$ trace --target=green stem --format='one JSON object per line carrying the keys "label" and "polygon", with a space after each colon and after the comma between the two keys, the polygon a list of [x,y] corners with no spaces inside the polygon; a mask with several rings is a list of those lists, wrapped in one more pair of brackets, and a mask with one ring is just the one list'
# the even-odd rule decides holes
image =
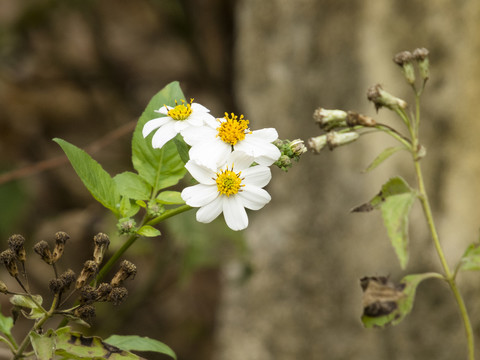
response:
{"label": "green stem", "polygon": [[146,221],[146,225],[155,225],[171,217],[187,211],[192,209],[193,208],[188,205],[183,205],[176,208],[169,210],[166,211],[161,215],[147,222]]}
{"label": "green stem", "polygon": [[445,277],[454,295],[456,301],[463,321],[467,339],[469,360],[474,360],[474,345],[473,330],[464,301],[458,289],[455,279],[455,274],[450,270],[440,243],[439,238],[434,221],[431,208],[426,194],[424,182],[419,160],[415,158],[415,169],[417,177],[419,192],[419,198],[425,214],[428,226],[430,230],[434,244],[436,250],[445,273]]}

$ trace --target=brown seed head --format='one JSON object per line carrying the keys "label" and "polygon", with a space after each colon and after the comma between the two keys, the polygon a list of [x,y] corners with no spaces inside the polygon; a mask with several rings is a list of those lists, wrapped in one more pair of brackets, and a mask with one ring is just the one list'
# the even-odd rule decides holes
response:
{"label": "brown seed head", "polygon": [[107,301],[111,302],[115,305],[119,305],[126,298],[128,294],[128,290],[126,288],[122,287],[114,287],[108,296]]}
{"label": "brown seed head", "polygon": [[10,249],[8,249],[0,253],[0,260],[4,265],[12,277],[16,277],[18,274],[18,269],[15,259],[16,261],[16,255],[14,251]]}
{"label": "brown seed head", "polygon": [[46,262],[48,264],[53,264],[53,261],[51,252],[48,243],[43,240],[34,245],[34,251],[41,256],[42,260]]}
{"label": "brown seed head", "polygon": [[15,252],[17,260],[21,262],[25,262],[26,258],[26,252],[24,247],[25,239],[22,235],[16,234],[11,236],[8,240],[8,244],[10,249]]}

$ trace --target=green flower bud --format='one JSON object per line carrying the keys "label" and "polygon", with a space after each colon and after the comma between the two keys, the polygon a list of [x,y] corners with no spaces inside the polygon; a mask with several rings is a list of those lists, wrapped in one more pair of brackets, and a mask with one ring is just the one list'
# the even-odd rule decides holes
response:
{"label": "green flower bud", "polygon": [[378,84],[373,86],[367,90],[367,98],[374,103],[377,111],[382,107],[386,107],[392,110],[399,108],[405,109],[407,107],[407,103],[403,100],[392,95],[384,90],[383,89],[380,84]]}
{"label": "green flower bud", "polygon": [[418,48],[413,51],[413,56],[417,62],[419,67],[419,71],[421,76],[424,81],[428,80],[429,76],[429,57],[428,59],[429,51],[425,48]]}
{"label": "green flower bud", "polygon": [[315,121],[322,129],[327,130],[332,129],[336,127],[343,127],[347,126],[346,120],[347,118],[347,113],[342,110],[330,110],[319,108],[314,111],[313,117]]}
{"label": "green flower bud", "polygon": [[395,55],[393,60],[397,64],[402,67],[403,72],[405,77],[406,78],[408,83],[412,85],[415,83],[415,73],[412,61],[413,59],[413,54],[408,51],[404,51]]}

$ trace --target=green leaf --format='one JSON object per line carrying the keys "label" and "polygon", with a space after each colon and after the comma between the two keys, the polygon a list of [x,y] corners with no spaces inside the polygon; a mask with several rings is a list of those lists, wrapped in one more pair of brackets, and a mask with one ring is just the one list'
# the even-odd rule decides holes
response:
{"label": "green leaf", "polygon": [[364,292],[363,297],[364,314],[361,319],[366,328],[379,327],[384,327],[388,325],[396,325],[402,321],[412,310],[417,287],[421,281],[431,278],[443,278],[439,273],[425,273],[423,274],[415,274],[404,277],[398,285],[391,283],[387,278],[383,277],[363,278],[361,281]]}
{"label": "green leaf", "polygon": [[115,182],[99,163],[94,160],[83,150],[59,138],[52,139],[60,145],[67,156],[75,171],[94,198],[116,215],[118,215],[118,207],[120,200],[120,196]]}
{"label": "green leaf", "polygon": [[41,335],[35,332],[31,332],[29,335],[32,346],[37,359],[51,359],[53,360],[55,355],[55,334],[53,329],[49,329],[45,334]]}
{"label": "green leaf", "polygon": [[157,340],[146,337],[142,337],[133,335],[127,336],[113,335],[108,338],[104,341],[119,348],[124,350],[133,351],[146,351],[155,352],[167,355],[176,360],[176,356],[172,349],[163,343]]}
{"label": "green leaf", "polygon": [[180,135],[177,135],[174,139],[175,144],[177,148],[177,150],[181,158],[185,165],[189,160],[189,146],[188,146]]}
{"label": "green leaf", "polygon": [[476,242],[469,245],[462,257],[458,266],[458,270],[480,270],[480,243]]}
{"label": "green leaf", "polygon": [[4,316],[0,311],[0,332],[7,335],[11,335],[11,330],[13,326],[14,322],[12,317],[8,317]]}
{"label": "green leaf", "polygon": [[132,160],[134,168],[143,179],[153,187],[155,193],[162,189],[177,184],[183,178],[186,173],[183,162],[178,152],[174,141],[170,141],[160,149],[154,149],[151,142],[154,131],[145,139],[142,134],[142,130],[146,122],[152,119],[163,116],[161,114],[154,112],[164,105],[175,106],[175,100],[179,101],[185,98],[179,86],[178,82],[172,82],[152,98],[139,120],[133,135],[132,144]]}
{"label": "green leaf", "polygon": [[160,236],[161,234],[161,232],[157,229],[149,225],[143,225],[137,232],[138,234],[147,237],[153,237]]}
{"label": "green leaf", "polygon": [[28,313],[23,310],[20,311],[26,318],[31,319],[39,319],[45,315],[45,310],[40,306],[43,300],[40,295],[34,295],[30,296],[24,295],[20,295],[16,294],[18,295],[14,295],[10,298],[10,302],[17,307],[30,309],[30,312]]}
{"label": "green leaf", "polygon": [[116,182],[120,195],[136,200],[148,200],[150,197],[152,189],[150,185],[137,174],[132,172],[125,172],[118,174],[114,177],[114,181]]}
{"label": "green leaf", "polygon": [[117,360],[139,360],[138,356],[127,351],[105,342],[100,337],[86,337],[78,332],[71,331],[69,327],[58,329],[58,330],[49,336],[55,336],[55,345],[56,349],[55,354],[70,359],[82,360],[93,359],[98,360],[102,359]]}
{"label": "green leaf", "polygon": [[181,197],[181,193],[176,191],[163,191],[158,195],[156,199],[159,203],[164,204],[172,205],[173,204],[184,204],[185,202]]}
{"label": "green leaf", "polygon": [[392,155],[397,152],[401,150],[405,150],[405,146],[399,146],[397,147],[390,147],[383,150],[373,161],[364,171],[364,172],[368,172],[374,169],[378,166],[384,161]]}
{"label": "green leaf", "polygon": [[396,177],[391,179],[383,185],[379,194],[378,194],[368,202],[353,209],[352,212],[365,212],[380,208],[382,216],[387,232],[403,270],[407,266],[409,256],[408,245],[409,240],[408,235],[408,217],[412,206],[417,194],[401,177]]}
{"label": "green leaf", "polygon": [[140,207],[136,202],[132,203],[128,197],[122,196],[120,202],[119,211],[121,218],[128,218],[132,217],[139,211]]}

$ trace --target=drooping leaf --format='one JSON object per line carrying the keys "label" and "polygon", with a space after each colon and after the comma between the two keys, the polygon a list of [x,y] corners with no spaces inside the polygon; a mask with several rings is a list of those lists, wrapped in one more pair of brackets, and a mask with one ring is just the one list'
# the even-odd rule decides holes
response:
{"label": "drooping leaf", "polygon": [[174,141],[170,141],[160,149],[154,149],[152,146],[152,136],[155,131],[145,138],[142,136],[142,129],[147,121],[164,116],[154,111],[165,105],[175,106],[175,100],[179,101],[185,98],[179,86],[178,82],[172,82],[163,89],[152,98],[139,120],[133,135],[132,144],[132,160],[134,168],[138,173],[147,183],[151,185],[155,192],[178,183],[186,173],[183,162],[177,150],[177,147]]}
{"label": "drooping leaf", "polygon": [[156,199],[159,203],[170,205],[177,204],[184,204],[185,202],[181,197],[181,193],[176,191],[164,191],[160,193],[159,194]]}
{"label": "drooping leaf", "polygon": [[56,349],[55,354],[70,359],[80,360],[95,359],[124,360],[139,360],[138,356],[127,351],[105,342],[100,337],[84,337],[80,332],[71,331],[69,327],[66,327],[59,329],[51,335],[55,334],[55,345]]}
{"label": "drooping leaf", "polygon": [[403,146],[399,146],[397,147],[390,147],[383,150],[373,161],[364,171],[364,172],[368,172],[374,169],[378,166],[384,161],[397,152],[401,150],[407,149]]}
{"label": "drooping leaf", "polygon": [[31,309],[27,312],[20,308],[21,313],[27,318],[32,319],[37,319],[42,317],[45,313],[44,309],[41,306],[43,300],[40,295],[33,295],[29,296],[16,294],[10,298],[10,302],[17,307]]}
{"label": "drooping leaf", "polygon": [[462,257],[458,266],[459,270],[480,270],[480,243],[476,242],[469,245]]}
{"label": "drooping leaf", "polygon": [[120,200],[120,196],[115,182],[107,172],[102,167],[102,166],[83,150],[59,138],[52,139],[60,145],[67,156],[75,171],[94,198],[116,215],[118,215],[118,207]]}
{"label": "drooping leaf", "polygon": [[157,229],[149,225],[143,225],[137,232],[138,234],[147,237],[153,237],[160,236],[161,234],[161,232]]}
{"label": "drooping leaf", "polygon": [[11,330],[13,326],[14,322],[13,323],[13,318],[5,316],[0,312],[0,332],[7,335],[11,335]]}
{"label": "drooping leaf", "polygon": [[37,359],[53,360],[55,357],[55,333],[53,329],[49,329],[46,333],[41,335],[35,332],[31,332],[29,335],[32,346]]}
{"label": "drooping leaf", "polygon": [[396,177],[391,179],[383,185],[380,192],[368,202],[353,209],[352,212],[365,212],[380,208],[382,216],[387,232],[401,265],[402,269],[406,267],[409,257],[408,244],[409,240],[408,235],[408,217],[412,206],[417,194],[401,177]]}
{"label": "drooping leaf", "polygon": [[142,337],[133,335],[125,336],[113,335],[108,338],[104,341],[119,348],[124,350],[133,351],[146,351],[155,352],[167,355],[176,360],[176,356],[172,349],[165,344],[157,340],[146,337]]}
{"label": "drooping leaf", "polygon": [[152,189],[150,185],[137,174],[132,172],[125,172],[118,174],[114,177],[114,181],[116,182],[120,195],[136,200],[148,200],[150,197]]}
{"label": "drooping leaf", "polygon": [[417,287],[421,281],[431,278],[441,278],[442,276],[437,273],[426,273],[422,274],[415,274],[404,277],[399,284],[394,284],[385,277],[376,277],[364,278],[360,281],[364,292],[363,297],[363,304],[364,312],[361,319],[366,328],[379,327],[384,327],[388,325],[396,325],[402,321],[412,310]]}

